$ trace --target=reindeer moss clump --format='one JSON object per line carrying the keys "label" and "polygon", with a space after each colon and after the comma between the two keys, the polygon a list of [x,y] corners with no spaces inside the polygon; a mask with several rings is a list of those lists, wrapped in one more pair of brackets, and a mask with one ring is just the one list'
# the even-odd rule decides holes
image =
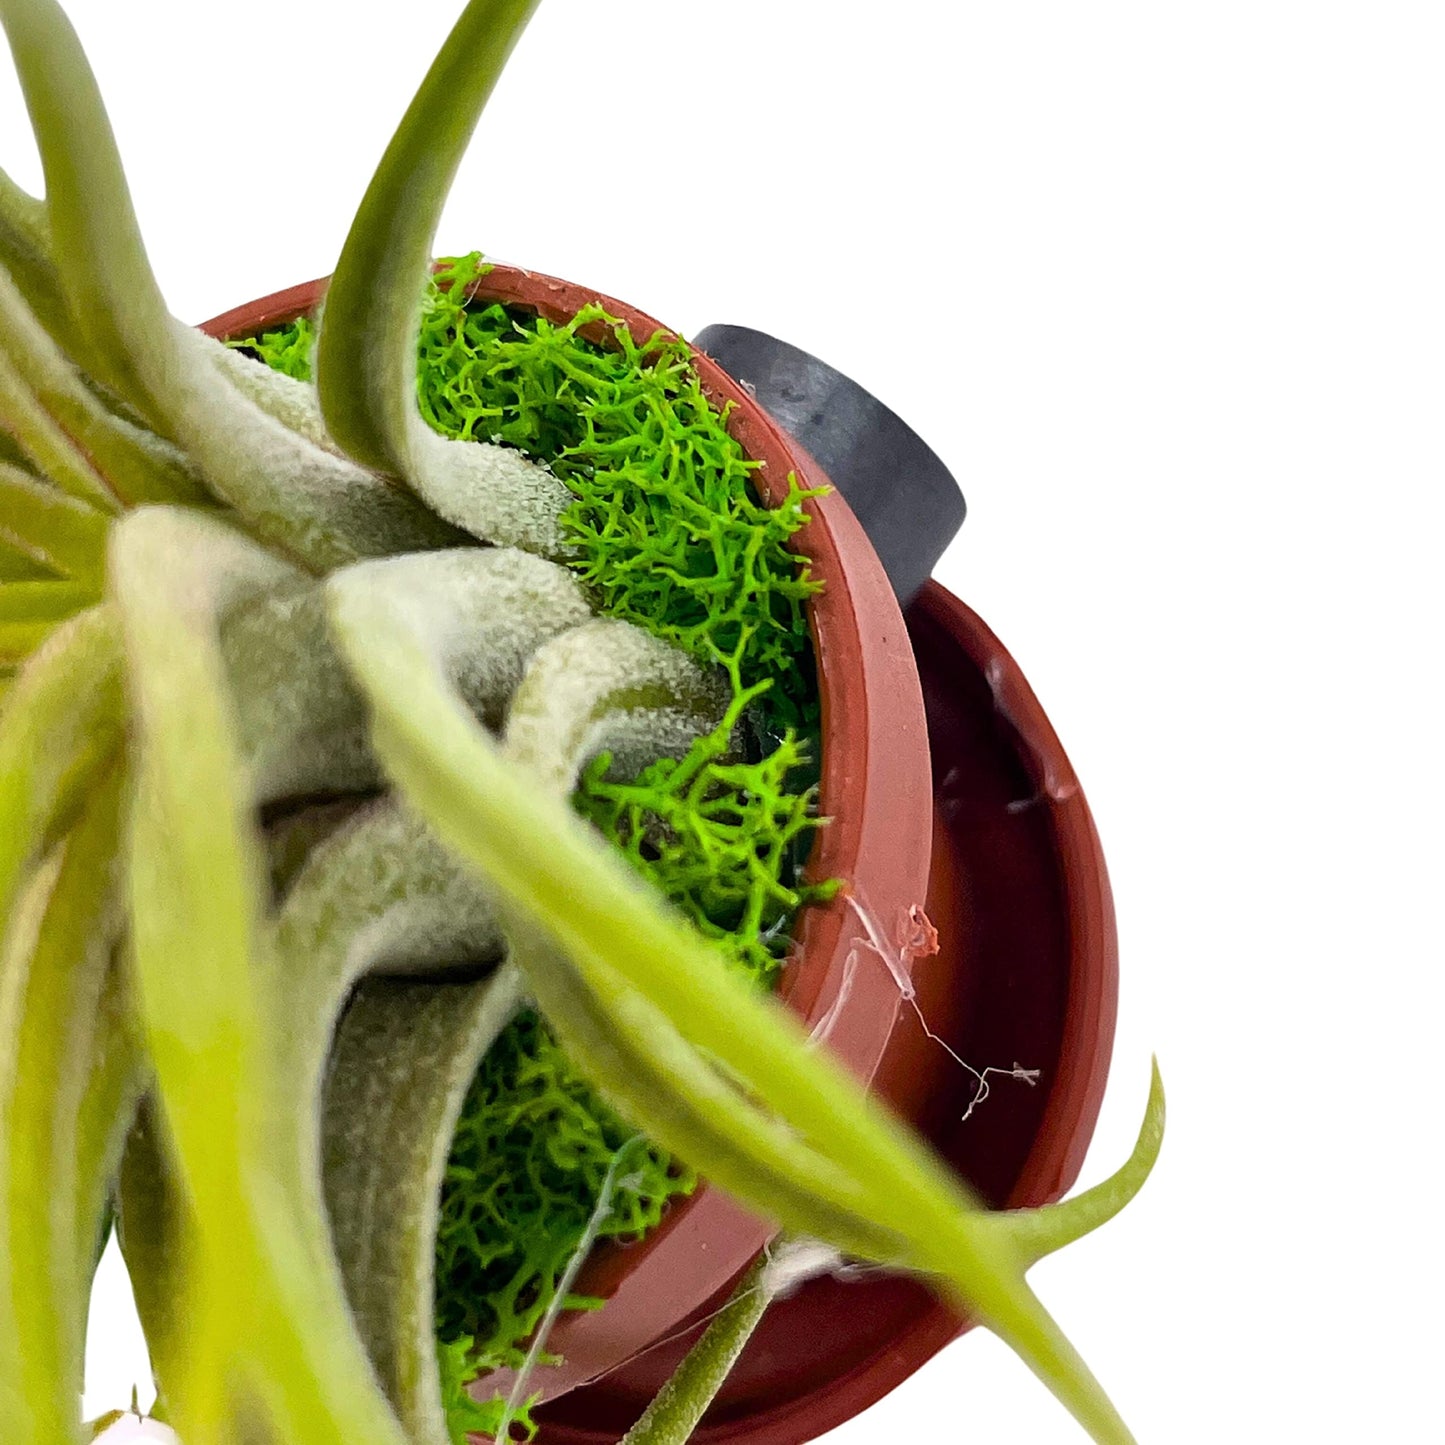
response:
{"label": "reindeer moss clump", "polygon": [[[478,1370],[522,1362],[517,1345],[529,1336],[554,1296],[557,1283],[584,1233],[617,1152],[637,1134],[578,1075],[537,1013],[520,1015],[489,1050],[475,1078],[452,1145],[438,1237],[437,1329],[440,1340],[471,1336],[473,1362]],[[655,1147],[631,1149],[626,1181],[613,1192],[612,1209],[598,1237],[638,1237],[658,1223],[668,1199],[695,1186],[695,1175]],[[574,1297],[575,1308],[595,1303]]]}
{"label": "reindeer moss clump", "polygon": [[[752,490],[755,468],[702,393],[685,344],[664,334],[640,342],[597,306],[561,326],[493,304],[466,306],[466,291],[484,270],[475,254],[443,265],[428,290],[421,336],[417,395],[431,426],[447,436],[509,445],[548,465],[574,495],[562,518],[574,569],[594,591],[600,611],[629,620],[728,674],[734,699],[719,727],[679,759],[661,758],[634,778],[614,778],[605,755],[586,769],[573,803],[717,947],[722,961],[770,984],[787,951],[789,926],[798,908],[825,892],[798,883],[799,867],[817,823],[806,742],[816,722],[816,693],[804,605],[817,586],[791,548],[808,496],[791,477],[783,504],[765,508]],[[519,1017],[492,1047],[474,1081],[454,1140],[443,1195],[437,1259],[437,1332],[453,1365],[462,1345],[474,1371],[517,1363],[584,1231],[618,1151],[635,1134],[580,1077],[536,1014]],[[633,1149],[600,1236],[636,1238],[656,1224],[669,1200],[694,1188],[694,1172],[656,1147]],[[313,324],[305,318],[247,343],[268,364],[301,380],[310,377]],[[600,325],[612,342],[603,346],[581,334]]]}
{"label": "reindeer moss clump", "polygon": [[[502,443],[548,465],[576,498],[563,517],[563,528],[577,553],[572,565],[596,591],[601,611],[639,625],[708,663],[736,659],[743,688],[771,682],[758,710],[781,727],[809,724],[816,717],[804,602],[817,588],[803,560],[789,548],[805,519],[801,504],[811,495],[790,475],[788,496],[775,508],[760,504],[751,483],[758,466],[726,431],[727,414],[714,409],[703,394],[685,342],[663,333],[641,342],[599,306],[587,307],[564,327],[493,304],[467,307],[465,292],[487,269],[475,254],[445,263],[429,287],[422,327],[418,385],[420,410],[436,430],[451,437]],[[314,322],[307,317],[247,343],[268,364],[301,380],[310,379]],[[600,325],[611,336],[612,346],[597,345],[581,334]]]}

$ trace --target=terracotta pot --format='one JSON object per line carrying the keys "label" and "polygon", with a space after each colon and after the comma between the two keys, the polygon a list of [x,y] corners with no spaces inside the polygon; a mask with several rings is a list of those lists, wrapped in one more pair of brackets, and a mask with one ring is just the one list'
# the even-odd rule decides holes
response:
{"label": "terracotta pot", "polygon": [[[844,877],[883,929],[894,933],[927,898],[932,842],[932,788],[923,700],[910,641],[890,584],[865,533],[837,493],[807,504],[812,518],[797,539],[825,588],[809,608],[823,700],[821,809],[833,821],[821,833],[809,866],[815,878]],[[676,1202],[658,1228],[639,1244],[601,1247],[577,1283],[580,1291],[609,1298],[604,1310],[564,1315],[548,1343],[566,1363],[538,1373],[533,1384],[552,1399],[621,1365],[686,1325],[704,1303],[724,1293],[764,1247],[772,1230],[705,1183],[688,1200]],[[897,1042],[910,1034],[896,982],[882,965],[857,969],[848,997],[829,1030],[828,1044],[862,1080],[907,1075]],[[840,992],[849,955],[862,948],[866,934],[853,906],[842,898],[808,911],[802,922],[796,960],[785,971],[780,992],[810,1024],[826,1018]],[[731,403],[730,428],[749,456],[762,462],[760,485],[774,499],[785,493],[790,471],[809,487],[827,482],[820,471],[722,369],[700,353],[696,361],[705,391],[716,404]],[[586,304],[599,302],[641,339],[665,328],[629,306],[562,281],[499,266],[486,275],[476,294],[566,323]],[[213,319],[202,329],[226,339],[255,334],[315,309],[325,285],[318,281],[289,289]],[[487,1390],[507,1383],[495,1375],[483,1383]]]}
{"label": "terracotta pot", "polygon": [[[932,752],[934,856],[927,909],[939,927],[941,950],[913,973],[920,1004],[934,1032],[974,1065],[1039,1068],[1037,1087],[995,1078],[989,1098],[965,1121],[977,1084],[909,1019],[902,1020],[875,1081],[903,1099],[910,1120],[988,1201],[1001,1207],[1037,1205],[1059,1198],[1076,1180],[1102,1102],[1113,1038],[1117,989],[1117,942],[1107,873],[1088,805],[1056,735],[1016,663],[981,619],[939,585],[929,582],[907,614],[924,690]],[[880,1399],[968,1326],[915,1281],[881,1276],[814,1281],[770,1309],[696,1436],[699,1445],[800,1445],[849,1419]],[[545,1445],[614,1445],[701,1332],[694,1328],[543,1409]],[[723,1302],[721,1293],[697,1312],[702,1319]]]}
{"label": "terracotta pot", "polygon": [[[1016,1206],[1057,1199],[1076,1179],[1102,1100],[1113,1033],[1118,961],[1111,898],[1094,824],[1064,752],[1020,670],[984,623],[935,583],[928,583],[909,610],[906,633],[882,570],[849,508],[836,495],[817,503],[801,539],[827,589],[812,609],[823,696],[823,810],[836,821],[822,836],[812,865],[817,876],[845,876],[885,924],[922,899],[940,934],[940,953],[913,968],[919,1003],[934,1032],[974,1065],[1040,1069],[1038,1087],[997,1080],[988,1102],[964,1122],[977,1082],[925,1035],[884,969],[861,968],[830,1045],[908,1117],[991,1203]],[[550,1401],[542,1410],[544,1445],[610,1445],[634,1420],[720,1302],[765,1242],[769,1231],[705,1185],[640,1246],[607,1248],[589,1267],[579,1287],[610,1297],[602,1312],[565,1317],[552,1341],[568,1362],[537,1380]],[[876,1401],[967,1326],[915,1282],[881,1276],[853,1281],[817,1280],[771,1309],[696,1438],[709,1444],[800,1445]],[[816,1022],[836,998],[845,959],[862,937],[856,917],[844,901],[809,914],[783,990],[792,1007]],[[710,358],[698,355],[699,372],[712,399],[732,402],[734,434],[764,465],[761,483],[775,495],[790,469],[814,485],[823,473]],[[660,328],[632,307],[553,279],[497,267],[480,293],[563,322],[595,300],[643,336]],[[204,328],[225,338],[251,334],[314,309],[325,283],[310,282],[218,317]]]}

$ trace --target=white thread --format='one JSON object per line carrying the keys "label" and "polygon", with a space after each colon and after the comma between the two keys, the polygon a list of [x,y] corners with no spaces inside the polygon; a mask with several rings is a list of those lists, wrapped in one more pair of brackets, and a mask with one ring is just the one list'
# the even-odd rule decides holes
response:
{"label": "white thread", "polygon": [[500,1445],[510,1440],[510,1431],[514,1418],[524,1403],[526,1387],[545,1348],[546,1341],[570,1294],[577,1275],[591,1250],[605,1221],[612,1211],[612,1198],[617,1187],[639,1179],[639,1174],[631,1174],[619,1180],[619,1169],[624,1157],[633,1146],[645,1142],[642,1135],[636,1135],[621,1146],[613,1158],[600,1188],[598,1198],[582,1236],[567,1265],[536,1331],[523,1363],[513,1381],[494,1439]]}
{"label": "white thread", "polygon": [[[920,906],[915,905],[906,916],[902,946],[894,951],[883,940],[875,919],[851,892],[846,898],[866,936],[854,944],[846,957],[837,995],[810,1032],[810,1043],[827,1040],[852,992],[860,948],[869,948],[890,972],[903,999],[910,1004],[926,1037],[942,1048],[977,1081],[976,1093],[961,1118],[965,1123],[990,1094],[989,1076],[1002,1075],[1035,1086],[1042,1071],[1024,1068],[1016,1062],[1011,1068],[991,1066],[979,1069],[970,1064],[930,1028],[916,999],[916,989],[907,971],[908,961],[937,948],[937,935]],[[699,1319],[651,1343],[585,1381],[590,1384],[660,1348],[695,1334],[736,1304],[762,1291],[769,1302],[788,1295],[810,1280],[826,1275],[846,1283],[891,1272],[894,1266],[850,1261],[830,1246],[809,1238],[786,1239],[775,1258],[771,1244],[764,1245],[765,1264],[757,1283]],[[517,1399],[528,1365],[513,1387],[513,1399]]]}
{"label": "white thread", "polygon": [[915,1000],[916,990],[901,954],[895,953],[884,943],[870,914],[858,901],[855,895],[850,893],[846,900],[861,924],[867,936],[866,946],[870,947],[890,971],[903,999],[910,1001]]}
{"label": "white thread", "polygon": [[835,1271],[843,1266],[843,1256],[831,1246],[812,1238],[789,1238],[784,1240],[776,1256],[769,1247],[765,1252],[767,1261],[759,1278],[758,1287],[769,1301],[787,1297],[807,1281]]}
{"label": "white thread", "polygon": [[858,962],[858,947],[855,943],[845,959],[838,993],[827,1011],[814,1026],[809,1035],[810,1043],[825,1042],[831,1035],[851,995]]}
{"label": "white thread", "polygon": [[711,1312],[633,1353],[624,1360],[610,1366],[583,1382],[589,1385],[657,1350],[696,1334],[735,1305],[763,1292],[769,1301],[784,1297],[812,1279],[828,1275],[841,1281],[850,1281],[890,1270],[888,1265],[868,1265],[847,1261],[835,1250],[819,1241],[803,1238],[786,1240],[775,1258],[771,1243],[764,1245],[763,1254],[766,1262],[758,1282],[748,1289],[731,1295],[726,1302]]}
{"label": "white thread", "polygon": [[[1015,1061],[1011,1068],[988,1066],[981,1070],[967,1062],[941,1037],[931,1029],[916,998],[916,989],[907,970],[906,947],[895,952],[884,942],[874,919],[852,893],[846,899],[867,935],[864,945],[872,950],[888,969],[899,989],[901,996],[911,1007],[925,1036],[943,1049],[976,1080],[977,1088],[961,1119],[965,1123],[990,1094],[989,1076],[993,1075],[1006,1076],[1035,1087],[1041,1070],[1025,1068]],[[909,924],[915,927],[927,921],[916,907],[909,915]],[[936,933],[933,937],[936,948]]]}

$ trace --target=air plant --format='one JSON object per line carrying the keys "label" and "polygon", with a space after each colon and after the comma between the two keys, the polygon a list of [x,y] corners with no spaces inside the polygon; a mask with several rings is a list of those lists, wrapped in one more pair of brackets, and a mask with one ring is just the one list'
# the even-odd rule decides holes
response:
{"label": "air plant", "polygon": [[[578,782],[638,779],[660,760],[722,762],[769,689],[745,672],[753,636],[798,618],[811,584],[792,569],[728,634],[658,635],[603,599],[563,476],[504,444],[442,437],[416,409],[419,318],[436,219],[479,113],[536,0],[471,0],[429,72],[368,188],[331,283],[315,348],[315,385],[262,366],[172,319],[149,267],[102,102],[75,34],[55,0],[0,0],[0,10],[44,162],[43,202],[0,179],[0,1089],[0,1406],[10,1442],[74,1440],[90,1272],[117,1200],[126,1257],[168,1417],[186,1444],[442,1442],[449,1431],[434,1324],[434,1243],[442,1172],[462,1100],[491,1044],[530,1007],[621,1119],[786,1230],[793,1270],[843,1254],[914,1272],[1009,1343],[1099,1442],[1130,1439],[1109,1400],[1024,1281],[1029,1265],[1118,1212],[1151,1169],[1163,1124],[1157,1075],[1136,1153],[1113,1180],[1037,1212],[991,1213],[737,968],[573,806]],[[685,1440],[780,1280],[776,1271],[739,1292],[629,1439],[642,1445]],[[274,814],[282,799],[345,795],[348,807]],[[795,493],[774,540],[783,544],[803,519]]]}

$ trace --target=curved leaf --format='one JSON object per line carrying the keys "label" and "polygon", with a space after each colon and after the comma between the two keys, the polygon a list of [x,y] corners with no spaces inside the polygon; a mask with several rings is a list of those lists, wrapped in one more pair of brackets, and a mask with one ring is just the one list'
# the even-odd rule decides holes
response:
{"label": "curved leaf", "polygon": [[1150,1089],[1143,1121],[1131,1156],[1110,1178],[1072,1198],[1042,1208],[1004,1212],[990,1216],[989,1227],[997,1230],[1031,1264],[1091,1233],[1117,1215],[1138,1194],[1154,1168],[1162,1144],[1165,1121],[1165,1096],[1157,1059],[1152,1064]]}
{"label": "curved leaf", "polygon": [[124,630],[135,704],[137,782],[130,824],[130,901],[140,1008],[184,1208],[182,1282],[187,1336],[164,1387],[186,1445],[245,1439],[307,1440],[308,1445],[401,1445],[401,1434],[376,1385],[349,1316],[335,1263],[315,1239],[324,1233],[318,1180],[311,1191],[288,1163],[296,1102],[283,1093],[276,1066],[280,1023],[265,961],[261,860],[216,637],[217,620],[228,610],[276,586],[294,587],[296,573],[219,524],[189,513],[150,508],[130,515],[112,533],[110,576]]}
{"label": "curved leaf", "polygon": [[78,356],[78,338],[65,303],[50,252],[49,225],[44,203],[23,190],[4,170],[0,168],[0,267],[9,273],[30,307],[53,339],[74,358]]}
{"label": "curved leaf", "polygon": [[571,496],[552,474],[511,449],[442,438],[423,422],[416,404],[416,362],[423,289],[437,220],[481,111],[538,0],[471,0],[441,49],[384,154],[354,220],[329,288],[318,341],[315,373],[326,427],[347,454],[362,464],[401,477],[441,515],[481,539],[558,558],[566,549],[558,518]]}
{"label": "curved leaf", "polygon": [[757,1106],[676,1028],[675,1024],[614,970],[589,969],[583,979],[560,949],[520,911],[502,906],[513,958],[525,972],[541,1010],[569,1054],[623,1116],[766,1218],[785,1228],[827,1238],[845,1252],[906,1267],[909,1260],[909,1235],[893,1222],[881,1219],[871,1183],[800,1136],[787,1119]]}
{"label": "curved leaf", "polygon": [[119,500],[98,468],[39,400],[10,359],[6,348],[0,345],[0,426],[12,436],[27,460],[49,480],[67,494],[111,514],[119,510]]}
{"label": "curved leaf", "polygon": [[571,793],[581,769],[594,755],[606,750],[623,776],[631,775],[663,755],[683,756],[696,737],[717,727],[727,707],[728,693],[721,674],[708,672],[682,651],[619,619],[598,618],[562,634],[537,651],[510,703],[506,727],[507,748],[542,785],[559,796]]}
{"label": "curved leaf", "polygon": [[0,11],[33,124],[45,173],[54,261],[67,304],[84,331],[88,360],[102,381],[187,452],[214,494],[236,509],[255,533],[321,571],[364,557],[448,545],[459,535],[407,492],[305,440],[241,396],[216,365],[213,344],[169,315],[146,256],[112,132],[92,73],[69,21],[54,0],[0,0]]}
{"label": "curved leaf", "polygon": [[71,446],[77,468],[90,469],[98,476],[105,498],[131,504],[149,501],[202,502],[207,495],[181,453],[141,427],[111,412],[94,393],[27,306],[10,277],[0,270],[0,352],[37,407],[52,420],[59,435]]}
{"label": "curved leaf", "polygon": [[[783,1241],[745,1275],[727,1304],[709,1326],[620,1445],[686,1445],[778,1291],[771,1279],[774,1263],[784,1258],[790,1242]],[[1153,1067],[1149,1102],[1132,1157],[1110,1179],[1070,1200],[1045,1207],[990,1215],[979,1225],[997,1229],[1027,1261],[1033,1262],[1089,1234],[1116,1214],[1136,1196],[1157,1161],[1164,1125],[1164,1094],[1157,1061]]]}
{"label": "curved leaf", "polygon": [[[385,597],[387,609],[402,609],[410,626],[423,637],[457,685],[461,702],[490,725],[499,725],[536,652],[545,642],[591,619],[591,610],[581,584],[569,570],[513,549],[464,549],[360,563],[335,574],[326,582],[326,606],[334,625],[337,597]],[[369,688],[356,674],[357,635],[348,628],[336,638],[350,670],[369,698]]]}
{"label": "curved leaf", "polygon": [[320,396],[329,431],[353,458],[379,470],[406,475],[416,414],[415,367],[423,285],[429,269],[432,240],[442,207],[481,111],[539,0],[471,0],[449,35],[388,146],[358,210],[329,288],[316,359]]}
{"label": "curved leaf", "polygon": [[76,581],[98,585],[103,574],[107,515],[62,493],[16,467],[0,462],[0,538],[45,568]]}
{"label": "curved leaf", "polygon": [[31,880],[34,928],[12,928],[0,966],[0,1254],[0,1405],[5,1411],[7,1441],[20,1445],[45,1445],[77,1437],[86,1310],[101,1221],[125,1128],[139,1091],[139,1062],[111,962],[121,929],[118,841],[121,781],[113,774],[99,787],[60,856]]}
{"label": "curved leaf", "polygon": [[93,608],[60,627],[21,672],[0,716],[0,929],[7,926],[11,908],[26,869],[67,831],[95,782],[108,767],[122,738],[122,702],[119,678],[120,655],[114,618],[107,608]]}
{"label": "curved leaf", "polygon": [[372,790],[381,783],[381,773],[369,746],[364,703],[331,642],[320,589],[309,577],[293,588],[275,588],[234,611],[222,622],[221,650],[235,701],[238,743],[259,807],[289,797]]}
{"label": "curved leaf", "polygon": [[412,1440],[440,1445],[447,1437],[439,1377],[434,1306],[434,1278],[440,1193],[450,1144],[468,1088],[483,1055],[523,1002],[523,982],[515,967],[505,966],[483,983],[440,985],[381,979],[365,983],[358,990],[339,1027],[327,1081],[323,1131],[326,1186],[336,1250],[367,1351]]}

